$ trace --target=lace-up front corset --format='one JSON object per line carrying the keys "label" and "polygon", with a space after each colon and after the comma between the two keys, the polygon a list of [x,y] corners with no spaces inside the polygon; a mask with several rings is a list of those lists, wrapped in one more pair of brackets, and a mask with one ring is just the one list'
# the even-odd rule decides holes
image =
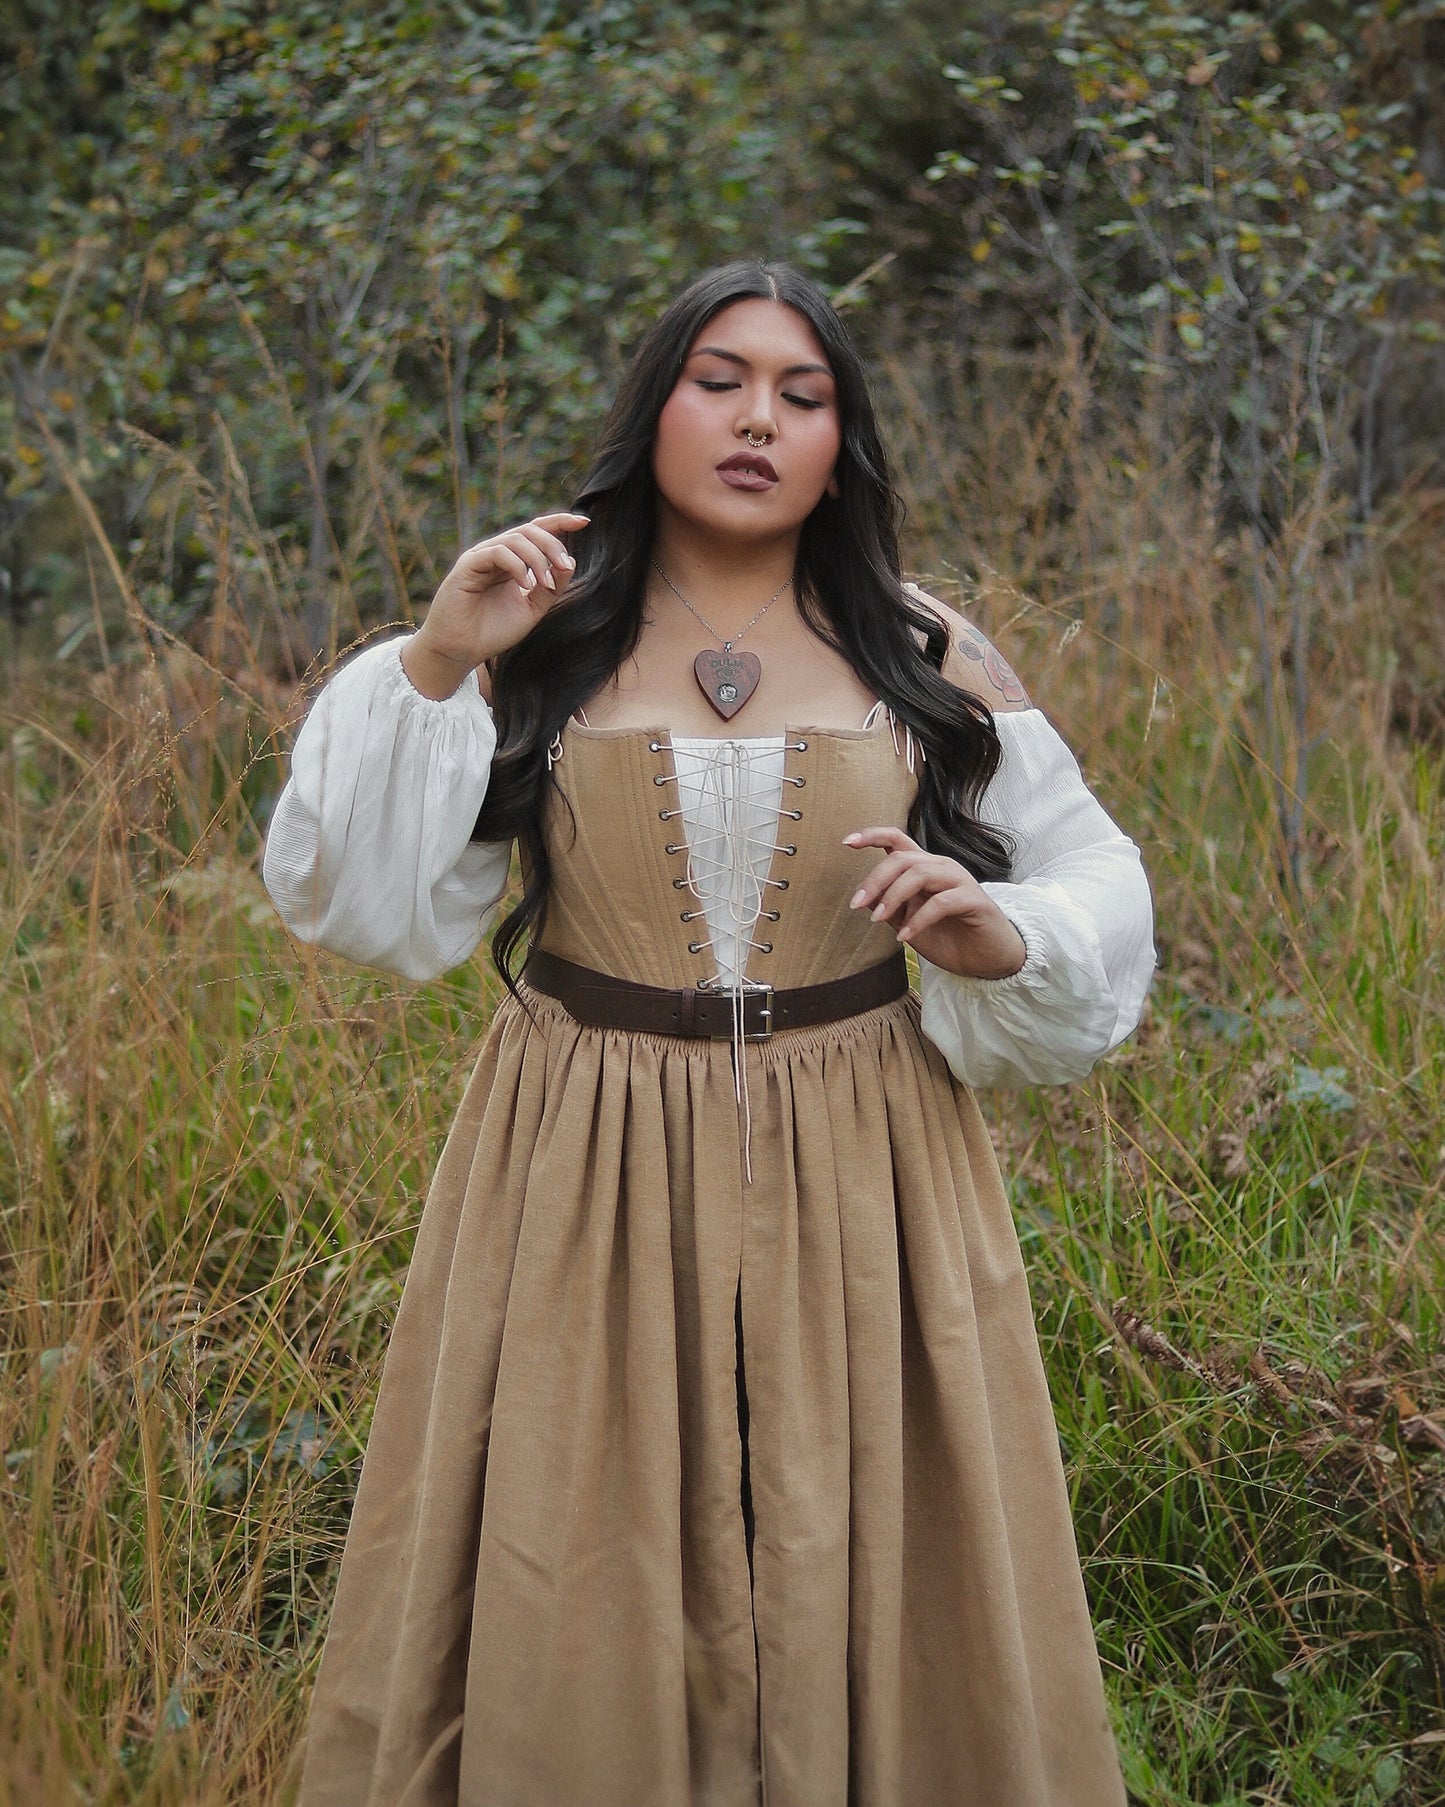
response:
{"label": "lace-up front corset", "polygon": [[778,742],[719,741],[718,756],[706,759],[698,742],[683,742],[676,752],[665,729],[593,729],[572,722],[564,735],[546,824],[553,880],[541,948],[568,961],[641,984],[672,987],[763,981],[779,989],[820,983],[872,967],[897,950],[892,930],[849,908],[850,897],[880,855],[841,844],[852,830],[879,825],[906,826],[917,786],[901,744],[881,710],[873,726],[856,730],[791,728]]}

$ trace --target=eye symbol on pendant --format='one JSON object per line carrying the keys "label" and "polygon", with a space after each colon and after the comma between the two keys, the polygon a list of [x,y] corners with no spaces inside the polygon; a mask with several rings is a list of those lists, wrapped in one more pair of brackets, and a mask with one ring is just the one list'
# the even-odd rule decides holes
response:
{"label": "eye symbol on pendant", "polygon": [[724,683],[718,686],[716,693],[719,701],[723,703],[731,703],[737,700],[738,692],[736,685],[729,683]]}

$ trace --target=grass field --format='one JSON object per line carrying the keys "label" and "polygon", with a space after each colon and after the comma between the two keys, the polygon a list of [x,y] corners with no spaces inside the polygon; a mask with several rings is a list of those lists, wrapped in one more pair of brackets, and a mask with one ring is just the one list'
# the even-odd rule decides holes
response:
{"label": "grass field", "polygon": [[[975,419],[961,448],[898,388],[894,437],[911,472],[913,564],[994,632],[1146,855],[1158,902],[1161,969],[1141,1033],[1081,1087],[985,1099],[1017,1206],[1126,1772],[1137,1802],[1422,1807],[1445,1800],[1445,937],[1443,751],[1417,701],[1444,684],[1428,561],[1441,499],[1414,496],[1362,546],[1302,506],[1266,568],[1218,522],[1208,490],[1117,428],[1105,453],[1044,407]],[[377,1378],[428,1176],[497,990],[483,962],[416,990],[304,955],[281,932],[256,877],[258,838],[297,701],[274,679],[239,591],[222,586],[187,646],[141,637],[112,611],[90,667],[16,662],[0,707],[0,1197],[4,1263],[0,1557],[7,1670],[0,1706],[0,1803],[216,1803],[271,1799],[303,1716]],[[1305,598],[1313,618],[1310,659],[1277,657]],[[1063,475],[1074,499],[1066,517],[1047,507]]]}

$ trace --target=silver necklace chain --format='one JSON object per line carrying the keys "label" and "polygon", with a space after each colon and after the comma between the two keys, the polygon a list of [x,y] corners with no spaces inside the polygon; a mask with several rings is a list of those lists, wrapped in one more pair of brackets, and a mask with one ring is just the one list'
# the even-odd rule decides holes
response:
{"label": "silver necklace chain", "polygon": [[777,600],[792,581],[791,576],[785,580],[742,629],[727,639],[708,621],[688,598],[681,592],[660,563],[654,560],[654,567],[667,585],[683,604],[722,645],[725,652],[730,652],[735,644],[754,626]]}

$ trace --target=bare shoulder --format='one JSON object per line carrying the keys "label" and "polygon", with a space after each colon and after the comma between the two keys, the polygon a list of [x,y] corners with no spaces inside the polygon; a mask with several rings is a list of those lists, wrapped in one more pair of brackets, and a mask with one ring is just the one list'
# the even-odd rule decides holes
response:
{"label": "bare shoulder", "polygon": [[1033,706],[1027,692],[1012,667],[985,635],[957,611],[911,582],[904,586],[913,597],[938,615],[948,631],[951,648],[943,666],[943,675],[959,688],[967,690],[985,702],[996,712],[1023,711]]}

